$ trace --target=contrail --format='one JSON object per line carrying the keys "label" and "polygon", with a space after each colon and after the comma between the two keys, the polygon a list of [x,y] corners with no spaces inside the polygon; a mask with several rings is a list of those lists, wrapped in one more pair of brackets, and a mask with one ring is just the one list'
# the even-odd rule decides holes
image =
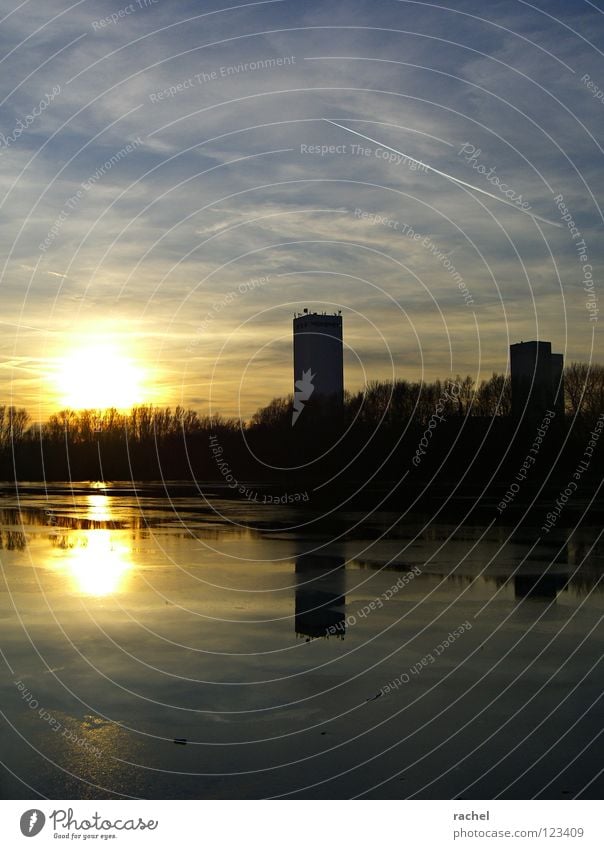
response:
{"label": "contrail", "polygon": [[530,216],[530,217],[559,228],[562,226],[560,223],[551,221],[533,213],[487,191],[445,173],[427,164],[383,143],[329,119],[323,117],[323,120],[348,132],[378,145],[383,148],[391,151],[409,160],[418,164],[450,181],[487,196],[514,209]]}

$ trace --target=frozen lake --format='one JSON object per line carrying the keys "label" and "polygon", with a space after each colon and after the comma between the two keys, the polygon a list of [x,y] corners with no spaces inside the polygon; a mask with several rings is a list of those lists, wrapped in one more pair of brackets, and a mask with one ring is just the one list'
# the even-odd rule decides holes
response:
{"label": "frozen lake", "polygon": [[153,498],[144,486],[116,496],[84,484],[75,493],[57,486],[48,495],[42,486],[0,496],[0,556],[3,578],[0,612],[3,798],[99,798],[346,798],[360,796],[383,798],[601,797],[602,672],[603,548],[599,528],[562,529],[539,542],[537,529],[514,533],[502,526],[424,525],[421,515],[398,521],[394,513],[345,513],[317,521],[308,509],[198,497]]}

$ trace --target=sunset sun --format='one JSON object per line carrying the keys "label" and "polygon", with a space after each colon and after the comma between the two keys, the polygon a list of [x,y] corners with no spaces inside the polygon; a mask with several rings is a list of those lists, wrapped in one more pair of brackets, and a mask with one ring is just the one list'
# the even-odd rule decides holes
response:
{"label": "sunset sun", "polygon": [[98,344],[74,350],[60,360],[55,378],[57,391],[61,405],[76,409],[90,408],[99,409],[113,407],[124,409],[145,401],[144,382],[144,372],[127,356],[110,344]]}

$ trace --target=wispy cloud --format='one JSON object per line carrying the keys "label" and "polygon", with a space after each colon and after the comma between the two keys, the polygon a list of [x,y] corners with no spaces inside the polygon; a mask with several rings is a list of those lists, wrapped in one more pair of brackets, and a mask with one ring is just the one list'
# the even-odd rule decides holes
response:
{"label": "wispy cloud", "polygon": [[[388,376],[392,353],[398,374],[412,378],[457,372],[483,374],[506,367],[508,342],[531,337],[549,338],[572,360],[587,356],[593,327],[585,308],[584,267],[601,268],[601,148],[604,108],[580,81],[586,73],[604,89],[604,65],[597,47],[604,23],[597,10],[555,2],[545,15],[533,6],[465,0],[452,9],[414,2],[268,2],[205,11],[189,0],[155,3],[114,20],[106,3],[26,4],[5,19],[0,32],[0,113],[3,128],[25,127],[8,146],[0,147],[3,322],[0,326],[3,391],[24,401],[45,397],[46,361],[100,329],[130,340],[132,354],[152,364],[167,402],[208,399],[227,412],[250,412],[273,396],[294,389],[288,355],[292,312],[301,306],[337,305],[344,312],[348,387],[361,385],[364,365],[369,378]],[[458,153],[465,143],[480,150],[480,163],[528,201],[533,216],[521,212]],[[588,248],[585,262],[553,199],[562,194]],[[270,383],[246,364],[273,357]],[[197,330],[204,315],[235,291],[204,332]],[[473,296],[470,308],[445,263],[452,264]],[[55,85],[61,92],[32,120],[25,120]],[[379,150],[405,152],[410,162],[391,162]],[[267,284],[245,289],[245,282],[262,276]],[[432,171],[411,169],[412,160],[428,163]],[[354,214],[359,209],[398,226]],[[38,248],[51,231],[56,234],[43,252]]]}

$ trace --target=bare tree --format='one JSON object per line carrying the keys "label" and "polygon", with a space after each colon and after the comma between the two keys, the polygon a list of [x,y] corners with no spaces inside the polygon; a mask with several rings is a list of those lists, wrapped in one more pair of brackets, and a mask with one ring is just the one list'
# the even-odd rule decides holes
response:
{"label": "bare tree", "polygon": [[604,365],[573,362],[564,370],[564,380],[566,404],[566,410],[571,416],[575,417],[588,427],[592,427],[600,414],[604,411]]}

